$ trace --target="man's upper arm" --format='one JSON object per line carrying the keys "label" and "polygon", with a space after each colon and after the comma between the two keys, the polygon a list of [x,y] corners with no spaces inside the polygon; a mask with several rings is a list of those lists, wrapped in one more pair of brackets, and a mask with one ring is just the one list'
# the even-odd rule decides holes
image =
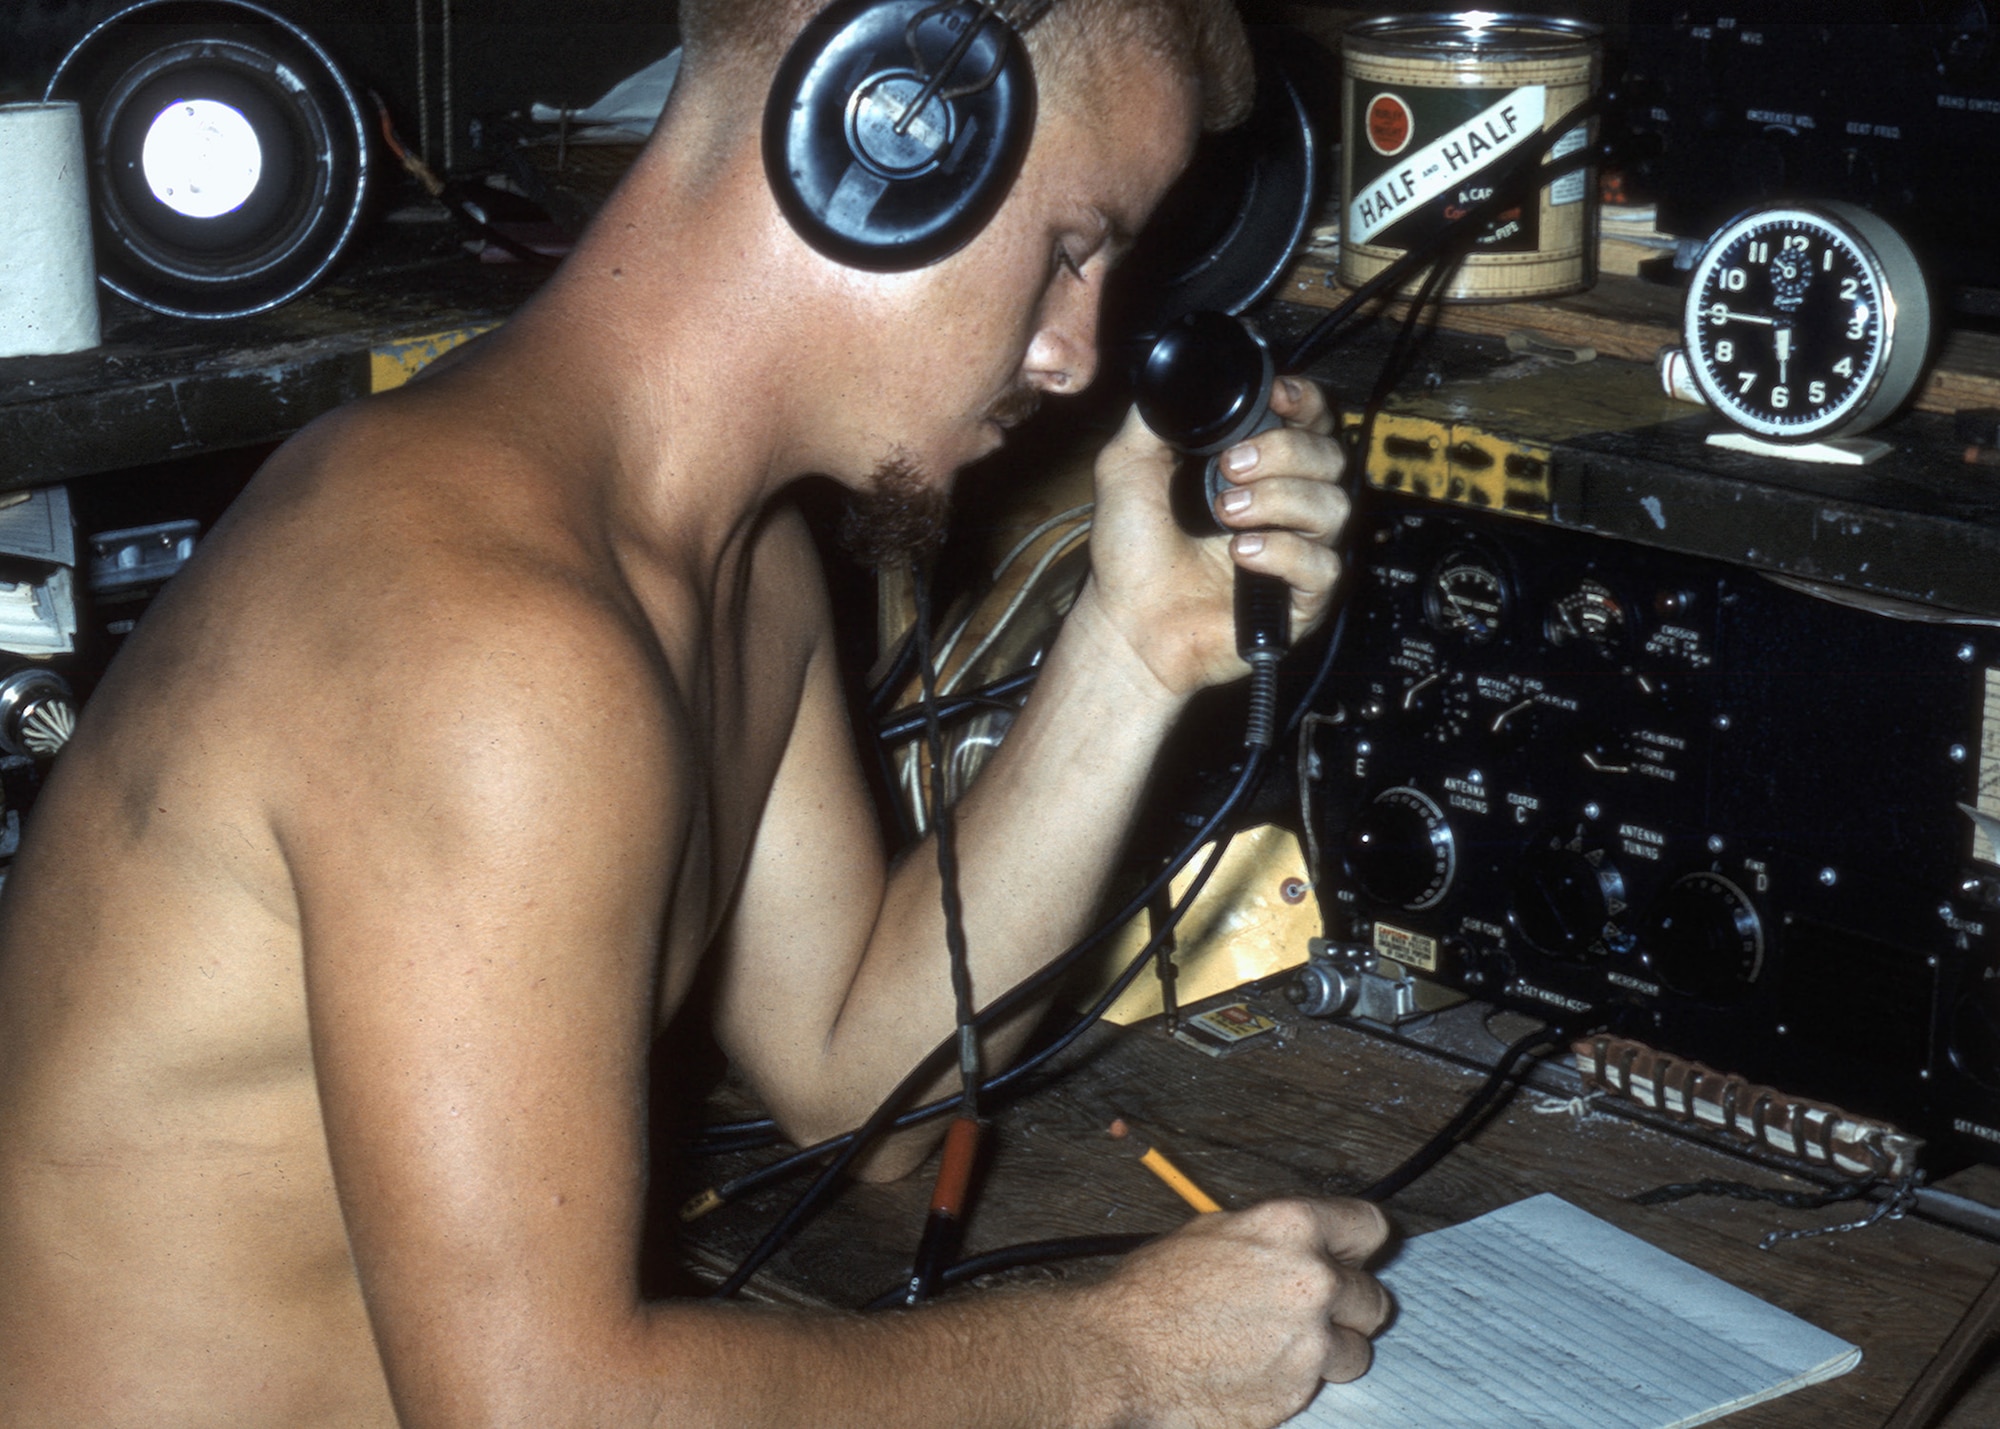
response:
{"label": "man's upper arm", "polygon": [[860,770],[823,594],[814,583],[812,619],[818,636],[806,670],[793,728],[761,818],[724,938],[715,1027],[722,1045],[781,1121],[795,1130],[813,1127],[823,1115],[825,1042],[837,1018],[881,912],[886,871],[881,828]]}
{"label": "man's upper arm", "polygon": [[298,893],[315,1066],[331,1156],[352,1251],[399,1414],[425,1424],[531,1404],[562,1377],[544,1373],[555,1361],[600,1362],[634,1314],[645,1065],[665,882],[681,855],[673,810],[684,797],[657,701],[634,696],[656,686],[638,657],[546,628],[462,631],[434,660],[404,662],[405,677],[351,690],[354,708],[330,713],[340,737],[312,754],[279,830]]}

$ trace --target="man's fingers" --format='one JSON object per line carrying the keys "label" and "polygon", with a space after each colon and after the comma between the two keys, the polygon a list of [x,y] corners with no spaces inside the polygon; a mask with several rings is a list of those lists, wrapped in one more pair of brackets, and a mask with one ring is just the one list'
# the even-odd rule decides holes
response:
{"label": "man's fingers", "polygon": [[1372,1345],[1367,1337],[1355,1331],[1335,1327],[1330,1334],[1330,1345],[1321,1373],[1322,1380],[1335,1383],[1344,1383],[1359,1378],[1372,1364]]}
{"label": "man's fingers", "polygon": [[1350,499],[1342,489],[1320,481],[1279,477],[1250,486],[1241,486],[1223,493],[1217,504],[1218,521],[1231,529],[1284,529],[1325,545],[1333,543],[1345,527],[1350,511]]}
{"label": "man's fingers", "polygon": [[1338,1264],[1358,1267],[1374,1256],[1387,1243],[1393,1228],[1386,1214],[1374,1203],[1347,1198],[1307,1200],[1318,1218],[1320,1235],[1325,1252]]}
{"label": "man's fingers", "polygon": [[1274,384],[1271,399],[1271,409],[1288,423],[1322,435],[1330,435],[1334,429],[1334,416],[1322,390],[1316,383],[1296,377],[1280,377]]}
{"label": "man's fingers", "polygon": [[1341,446],[1324,435],[1293,428],[1274,428],[1223,452],[1221,463],[1223,477],[1236,485],[1253,486],[1266,479],[1303,478],[1327,484],[1339,481],[1347,462]]}
{"label": "man's fingers", "polygon": [[1337,1271],[1338,1279],[1329,1309],[1329,1318],[1334,1327],[1347,1329],[1372,1337],[1385,1326],[1393,1314],[1394,1302],[1388,1292],[1374,1276],[1350,1266],[1343,1266]]}
{"label": "man's fingers", "polygon": [[1280,578],[1292,589],[1295,613],[1310,621],[1322,610],[1343,568],[1339,556],[1325,545],[1285,531],[1243,533],[1231,539],[1231,553],[1238,567]]}

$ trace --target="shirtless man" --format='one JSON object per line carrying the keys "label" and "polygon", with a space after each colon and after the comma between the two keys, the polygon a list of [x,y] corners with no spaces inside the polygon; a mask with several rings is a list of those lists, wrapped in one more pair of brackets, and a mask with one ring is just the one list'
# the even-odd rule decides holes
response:
{"label": "shirtless man", "polygon": [[[1197,1220],[1089,1287],[977,1296],[871,1319],[639,1298],[646,1051],[705,959],[719,960],[718,1040],[799,1142],[851,1126],[953,1022],[929,852],[886,866],[845,718],[814,551],[786,491],[802,473],[929,492],[1000,442],[1025,393],[1071,393],[1090,381],[1104,275],[1188,157],[1201,120],[1242,102],[1243,36],[1223,0],[1063,0],[1030,35],[1043,97],[1033,149],[998,217],[960,254],[916,273],[882,276],[837,267],[792,233],[767,190],[756,139],[769,75],[814,0],[701,0],[686,7],[686,65],[664,125],[583,245],[513,322],[433,378],[320,419],[273,458],[151,613],[98,690],[44,797],[0,908],[0,1423],[31,1426],[578,1425],[1272,1425],[1320,1383],[1361,1373],[1387,1302],[1361,1266],[1386,1229],[1372,1206],[1297,1200]],[[1085,925],[1158,742],[1193,691],[1242,674],[1229,633],[1231,541],[1181,536],[1167,513],[1165,449],[1133,420],[1100,460],[1093,573],[1007,742],[960,810],[964,898],[976,987],[988,998],[1057,952]],[[1291,425],[1255,440],[1233,561],[1289,581],[1300,628],[1325,615],[1344,510],[1325,399],[1306,384],[1283,384],[1274,402]],[[906,1170],[925,1147],[902,1142],[874,1170]]]}

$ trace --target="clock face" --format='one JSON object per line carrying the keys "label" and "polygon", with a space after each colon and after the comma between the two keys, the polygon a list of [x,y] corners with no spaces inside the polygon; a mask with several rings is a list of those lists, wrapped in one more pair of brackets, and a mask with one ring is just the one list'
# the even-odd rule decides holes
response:
{"label": "clock face", "polygon": [[[1831,207],[1825,212],[1796,207],[1765,208],[1739,216],[1711,238],[1692,275],[1682,324],[1690,368],[1709,402],[1735,424],[1768,441],[1802,441],[1860,428],[1884,417],[1907,395],[1922,357],[1923,338],[1917,338],[1913,365],[1898,326],[1899,303],[1908,287],[1922,302],[1922,284],[1906,246],[1875,216]],[[1886,266],[1876,240],[1885,235],[1900,250]]]}

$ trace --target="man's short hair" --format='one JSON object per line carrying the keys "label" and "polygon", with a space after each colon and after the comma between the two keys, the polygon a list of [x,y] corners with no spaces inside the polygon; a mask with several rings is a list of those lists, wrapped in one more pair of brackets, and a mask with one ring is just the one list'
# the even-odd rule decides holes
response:
{"label": "man's short hair", "polygon": [[[1052,8],[1028,32],[1029,47],[1044,85],[1086,78],[1093,54],[1146,52],[1196,82],[1201,95],[1203,127],[1212,130],[1229,128],[1247,113],[1254,85],[1251,57],[1242,23],[1232,0],[1055,0]],[[803,26],[825,7],[826,0],[680,0],[680,19],[686,64],[693,70],[727,59],[754,60],[761,72],[773,72],[785,49]]]}

